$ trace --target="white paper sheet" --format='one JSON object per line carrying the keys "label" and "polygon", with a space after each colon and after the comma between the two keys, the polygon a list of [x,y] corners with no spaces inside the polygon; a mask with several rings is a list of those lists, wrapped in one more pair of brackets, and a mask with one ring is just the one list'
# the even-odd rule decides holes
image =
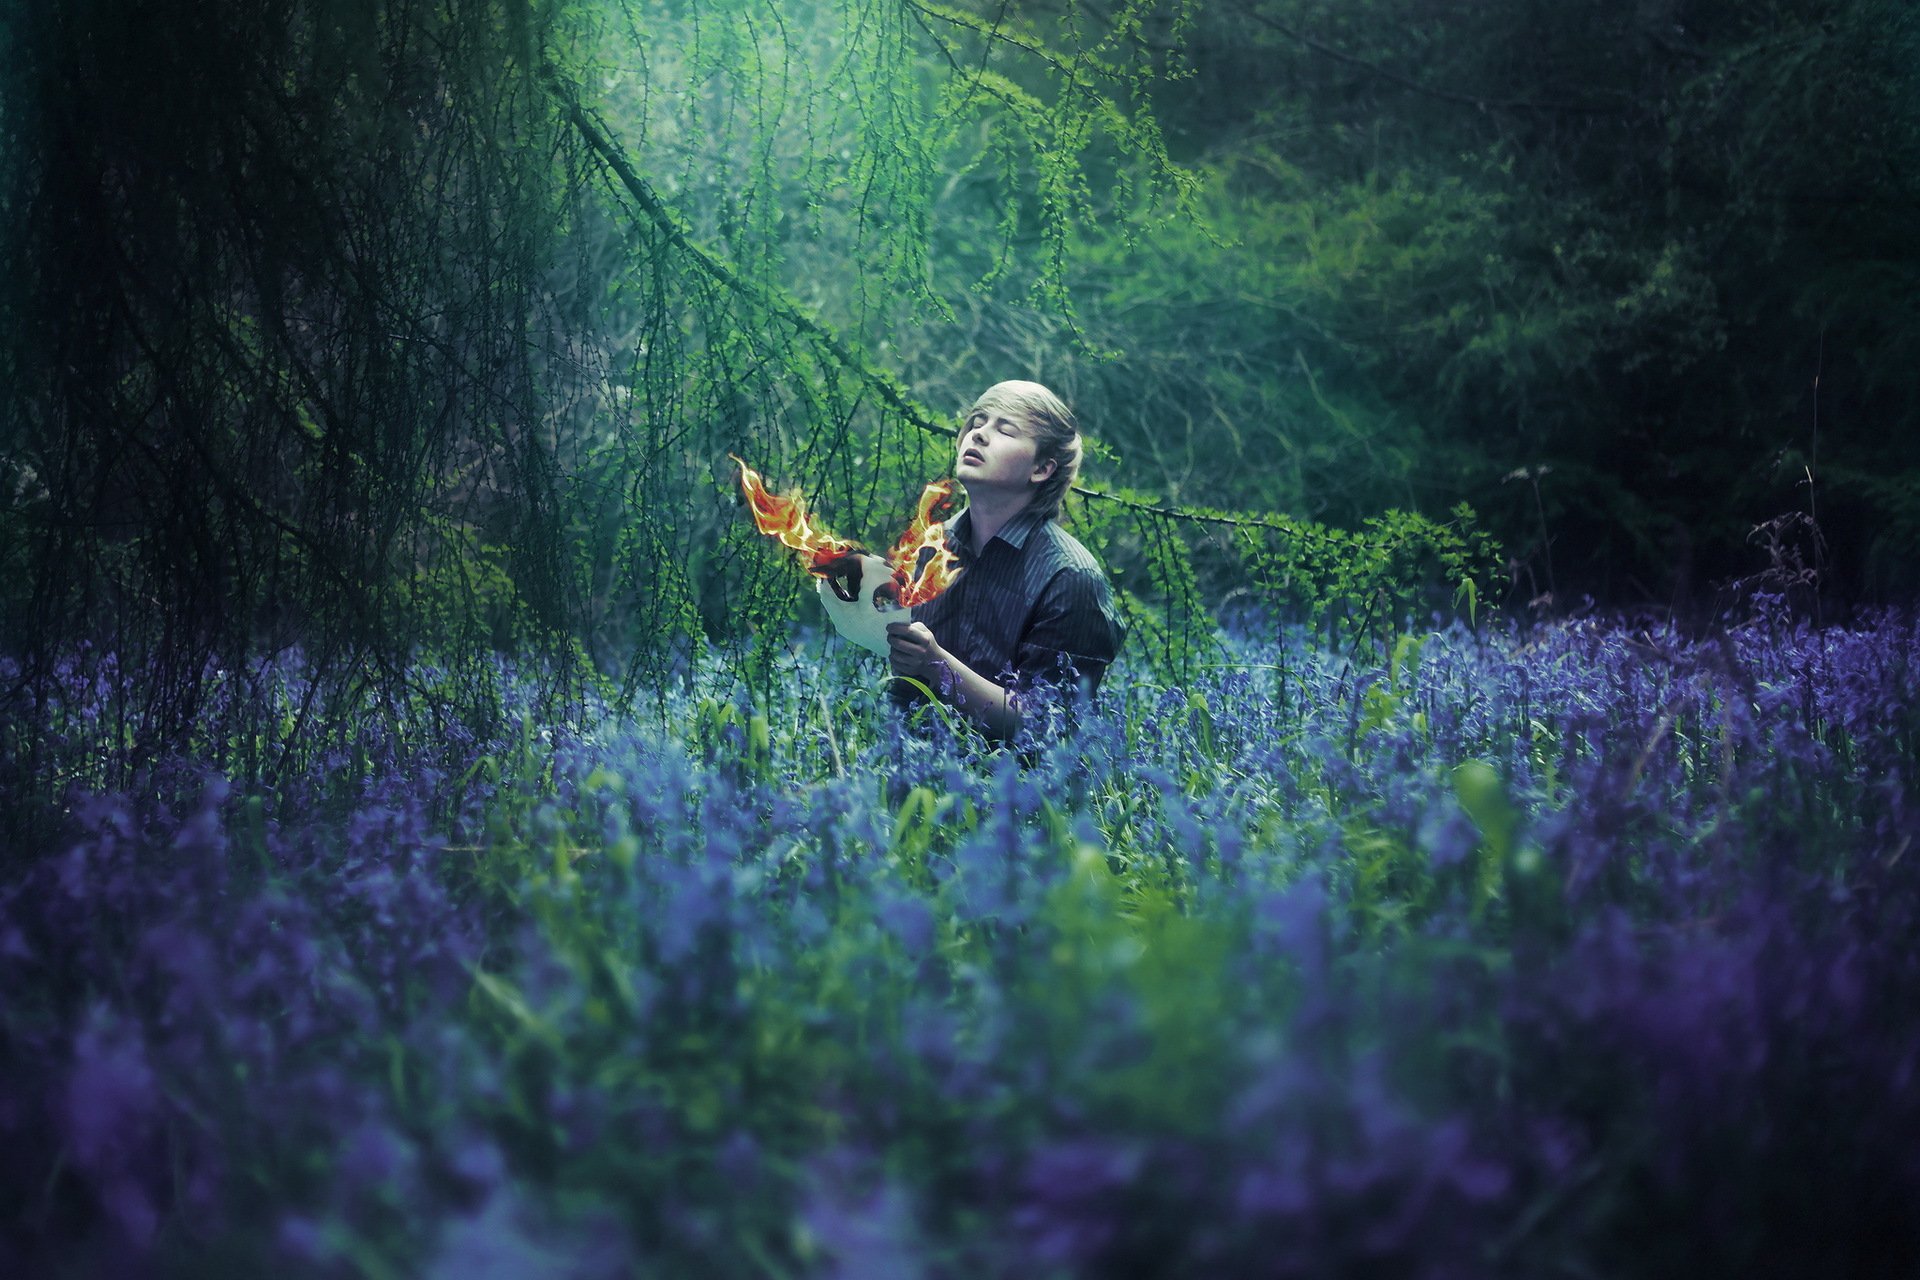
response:
{"label": "white paper sheet", "polygon": [[861,575],[857,598],[851,601],[841,600],[826,579],[817,580],[817,588],[830,620],[838,633],[850,641],[883,656],[890,652],[885,629],[889,623],[911,621],[911,611],[892,602],[890,590],[876,605],[875,594],[882,587],[892,587],[892,572],[886,561],[874,555],[860,555]]}

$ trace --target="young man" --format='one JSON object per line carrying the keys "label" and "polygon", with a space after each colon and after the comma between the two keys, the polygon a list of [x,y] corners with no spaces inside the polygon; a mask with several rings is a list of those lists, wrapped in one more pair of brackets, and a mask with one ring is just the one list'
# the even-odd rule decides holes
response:
{"label": "young man", "polygon": [[968,412],[958,438],[955,476],[967,493],[968,507],[947,523],[947,544],[964,566],[953,585],[935,599],[913,609],[913,621],[888,626],[892,672],[924,682],[994,738],[1013,739],[1036,698],[1079,690],[1091,695],[1120,647],[1125,634],[1104,573],[1084,546],[1055,523],[1063,497],[1077,475],[1082,453],[1081,438],[1070,410],[1048,388],[1028,381],[1007,381],[989,388]]}

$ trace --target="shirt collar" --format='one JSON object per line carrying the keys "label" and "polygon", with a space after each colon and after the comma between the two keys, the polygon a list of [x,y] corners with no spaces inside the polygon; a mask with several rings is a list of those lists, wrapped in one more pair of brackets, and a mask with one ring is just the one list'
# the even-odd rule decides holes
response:
{"label": "shirt collar", "polygon": [[[996,534],[994,540],[1004,541],[1017,550],[1023,549],[1032,532],[1047,521],[1035,506],[1030,505],[1006,522]],[[949,522],[949,542],[966,555],[971,556],[971,508],[969,507]]]}
{"label": "shirt collar", "polygon": [[1040,513],[1036,506],[1031,505],[1006,522],[996,536],[1000,539],[1008,542],[1017,549],[1023,548],[1030,535],[1046,521],[1046,517]]}

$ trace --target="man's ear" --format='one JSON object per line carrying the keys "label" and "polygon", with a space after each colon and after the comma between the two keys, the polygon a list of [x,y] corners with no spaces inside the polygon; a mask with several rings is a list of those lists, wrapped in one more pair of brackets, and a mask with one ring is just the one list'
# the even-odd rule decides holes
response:
{"label": "man's ear", "polygon": [[1034,468],[1032,477],[1033,483],[1043,483],[1050,478],[1058,470],[1058,459],[1050,458],[1043,462],[1037,463]]}

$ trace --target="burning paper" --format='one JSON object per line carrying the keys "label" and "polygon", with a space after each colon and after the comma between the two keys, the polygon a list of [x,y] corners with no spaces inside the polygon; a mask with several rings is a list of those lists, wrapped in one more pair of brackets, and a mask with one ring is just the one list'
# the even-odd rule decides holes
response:
{"label": "burning paper", "polygon": [[934,599],[952,583],[959,573],[959,562],[946,548],[938,513],[949,503],[952,481],[929,483],[921,495],[914,520],[884,560],[818,526],[800,494],[775,495],[767,489],[760,475],[737,457],[731,458],[741,469],[741,485],[759,530],[801,553],[807,571],[819,578],[817,588],[830,620],[842,637],[884,656],[888,651],[886,625],[910,620],[910,607]]}

